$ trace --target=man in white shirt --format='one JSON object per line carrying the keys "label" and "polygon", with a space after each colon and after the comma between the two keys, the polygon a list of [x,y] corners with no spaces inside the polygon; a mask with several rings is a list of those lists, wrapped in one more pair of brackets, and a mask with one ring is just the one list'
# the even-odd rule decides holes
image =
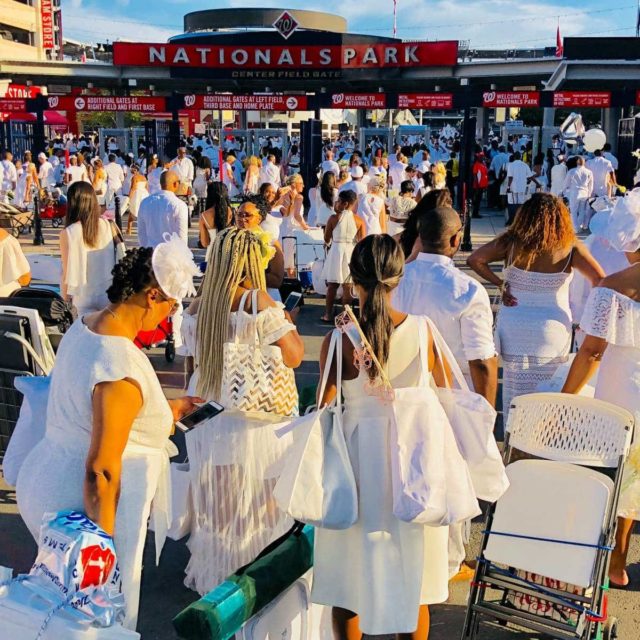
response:
{"label": "man in white shirt", "polygon": [[558,162],[551,168],[550,175],[551,178],[550,193],[556,196],[560,196],[562,193],[567,173],[567,167],[564,159],[564,155],[560,154],[557,158]]}
{"label": "man in white shirt", "polygon": [[531,169],[526,163],[522,161],[520,151],[514,154],[514,161],[507,165],[507,184],[508,214],[507,227],[511,224],[516,213],[519,208],[526,200],[527,188],[528,184],[533,181],[539,188],[541,185],[535,178]]}
{"label": "man in white shirt", "polygon": [[361,166],[355,166],[350,169],[351,180],[346,182],[340,187],[339,192],[350,190],[355,192],[358,197],[366,195],[367,191],[366,187],[363,183],[364,172]]}
{"label": "man in white shirt", "polygon": [[[392,304],[397,310],[414,315],[428,315],[450,348],[470,387],[486,398],[491,405],[495,406],[498,382],[498,366],[493,334],[493,317],[488,293],[482,284],[456,267],[452,260],[459,248],[462,237],[463,225],[457,212],[451,208],[443,207],[432,210],[421,220],[419,237],[421,248],[416,260],[407,264],[401,282],[393,293]],[[465,557],[465,539],[462,523],[449,528],[449,573],[451,578],[458,572]]]}
{"label": "man in white shirt", "polygon": [[64,181],[68,187],[73,183],[82,181],[89,182],[86,169],[84,165],[78,166],[77,160],[77,156],[74,155],[69,158],[70,166],[65,170]]}
{"label": "man in white shirt", "polygon": [[607,142],[604,145],[602,151],[602,156],[608,160],[612,166],[614,171],[617,171],[619,166],[618,159],[612,154],[611,149],[612,149],[611,144]]}
{"label": "man in white shirt", "polygon": [[569,203],[573,221],[576,231],[587,229],[591,214],[591,208],[589,204],[589,199],[593,191],[593,187],[594,183],[593,174],[585,165],[584,157],[580,156],[577,159],[577,164],[575,168],[568,171],[563,188],[563,194],[569,198]]}
{"label": "man in white shirt", "polygon": [[270,183],[276,190],[280,188],[281,184],[280,168],[276,164],[276,160],[275,155],[271,154],[267,156],[267,163],[260,169],[259,176],[260,184]]}
{"label": "man in white shirt", "polygon": [[506,168],[509,161],[509,155],[506,151],[504,145],[500,145],[494,154],[489,167],[489,178],[495,180],[492,184],[493,198],[495,206],[500,210],[504,210],[504,197],[507,187]]}
{"label": "man in white shirt", "polygon": [[181,183],[181,191],[184,191],[185,196],[192,184],[194,177],[194,165],[192,160],[187,155],[187,151],[186,147],[180,147],[178,150],[178,155],[172,162],[170,168],[179,176]]}
{"label": "man in white shirt", "polygon": [[138,238],[139,246],[154,248],[164,241],[164,233],[172,234],[176,233],[188,245],[188,205],[176,196],[180,183],[180,178],[174,170],[163,172],[160,178],[161,191],[143,199],[140,204],[138,216]]}
{"label": "man in white shirt", "polygon": [[56,183],[53,166],[48,160],[46,155],[42,152],[38,154],[38,160],[40,164],[38,175],[39,182],[42,189],[52,189]]}
{"label": "man in white shirt", "polygon": [[109,161],[104,167],[107,177],[107,188],[105,200],[106,209],[110,208],[116,196],[122,196],[122,188],[125,178],[124,172],[122,166],[116,162],[116,155],[112,153],[107,157]]}
{"label": "man in white shirt", "polygon": [[321,167],[323,175],[329,171],[333,173],[338,179],[340,170],[338,163],[334,161],[334,156],[333,151],[330,150],[326,152],[326,158]]}
{"label": "man in white shirt", "polygon": [[2,175],[1,190],[2,202],[9,203],[8,192],[11,191],[15,192],[17,184],[17,171],[13,161],[13,154],[9,151],[5,151],[3,154],[3,159],[1,163]]}
{"label": "man in white shirt", "polygon": [[406,157],[404,155],[400,154],[396,161],[393,165],[390,165],[389,172],[389,177],[391,185],[391,189],[398,193],[400,192],[400,187],[403,182],[408,179],[406,173],[406,169],[408,165]]}
{"label": "man in white shirt", "polygon": [[611,192],[611,186],[616,182],[614,169],[611,163],[607,159],[603,157],[601,149],[594,152],[594,158],[590,160],[586,163],[586,167],[593,173],[593,191],[592,195],[597,196],[609,196]]}

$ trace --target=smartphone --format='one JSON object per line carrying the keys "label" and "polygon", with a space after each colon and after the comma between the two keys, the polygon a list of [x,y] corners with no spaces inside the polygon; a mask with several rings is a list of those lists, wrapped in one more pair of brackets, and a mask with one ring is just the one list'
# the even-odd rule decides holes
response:
{"label": "smartphone", "polygon": [[288,296],[284,304],[285,310],[290,313],[300,305],[304,296],[298,292],[291,292]]}
{"label": "smartphone", "polygon": [[176,423],[176,427],[182,431],[187,432],[192,429],[200,423],[205,421],[221,413],[225,408],[221,405],[212,401],[200,406],[197,410],[183,417],[178,421]]}

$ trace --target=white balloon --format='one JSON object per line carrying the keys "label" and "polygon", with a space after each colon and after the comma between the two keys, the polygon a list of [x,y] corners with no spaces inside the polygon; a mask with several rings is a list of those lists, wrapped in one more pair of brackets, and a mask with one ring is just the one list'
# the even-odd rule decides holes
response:
{"label": "white balloon", "polygon": [[585,150],[591,153],[603,147],[606,142],[606,135],[602,129],[594,128],[586,132],[583,138],[583,142]]}

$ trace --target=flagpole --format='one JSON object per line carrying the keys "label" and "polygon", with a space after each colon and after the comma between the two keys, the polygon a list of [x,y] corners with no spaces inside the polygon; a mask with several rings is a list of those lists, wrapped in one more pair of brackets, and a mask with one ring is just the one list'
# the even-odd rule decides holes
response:
{"label": "flagpole", "polygon": [[636,25],[636,37],[640,37],[640,0],[638,0],[637,16]]}
{"label": "flagpole", "polygon": [[[396,37],[397,33],[397,0],[394,0],[394,17],[393,32],[393,36]],[[639,11],[640,9],[640,0],[639,1]]]}

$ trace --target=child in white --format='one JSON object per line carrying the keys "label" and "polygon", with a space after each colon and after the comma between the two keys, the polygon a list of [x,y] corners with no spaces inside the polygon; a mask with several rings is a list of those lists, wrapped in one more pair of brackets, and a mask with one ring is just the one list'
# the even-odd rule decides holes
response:
{"label": "child in white", "polygon": [[335,213],[330,217],[325,230],[325,243],[330,246],[325,262],[321,278],[327,282],[326,311],[321,320],[328,323],[333,322],[333,306],[338,289],[342,284],[343,288],[343,299],[345,303],[350,300],[350,288],[347,284],[350,275],[349,264],[355,244],[366,236],[365,224],[362,219],[354,214],[353,209],[357,201],[357,197],[354,191],[348,190],[339,193],[335,208]]}

